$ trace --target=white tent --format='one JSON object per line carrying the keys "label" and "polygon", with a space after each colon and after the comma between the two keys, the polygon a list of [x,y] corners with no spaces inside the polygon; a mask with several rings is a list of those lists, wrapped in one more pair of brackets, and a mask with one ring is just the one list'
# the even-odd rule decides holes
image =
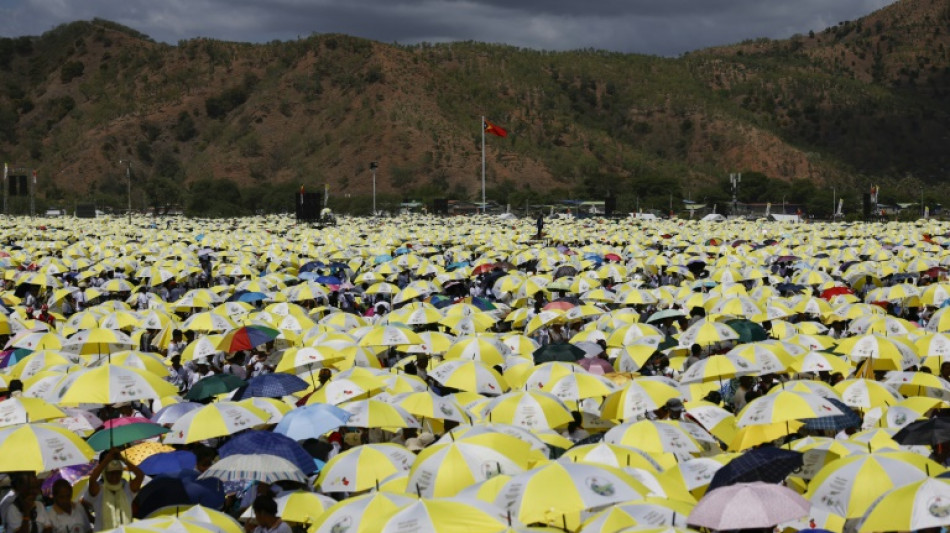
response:
{"label": "white tent", "polygon": [[703,217],[701,220],[704,221],[722,222],[726,220],[726,218],[723,214],[712,213]]}

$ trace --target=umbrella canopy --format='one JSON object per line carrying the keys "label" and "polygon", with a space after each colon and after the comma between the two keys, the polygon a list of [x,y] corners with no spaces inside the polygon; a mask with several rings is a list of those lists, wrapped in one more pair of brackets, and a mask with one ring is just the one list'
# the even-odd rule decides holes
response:
{"label": "umbrella canopy", "polygon": [[276,339],[280,332],[279,330],[261,325],[248,325],[230,331],[224,335],[217,345],[217,349],[227,352],[234,352],[242,350],[248,350]]}
{"label": "umbrella canopy", "polygon": [[861,522],[858,529],[861,533],[877,531],[918,531],[950,525],[950,516],[947,506],[950,501],[950,480],[928,478],[895,489],[882,496],[869,510]]}
{"label": "umbrella canopy", "polygon": [[232,374],[216,374],[202,378],[193,384],[185,395],[185,399],[199,401],[206,400],[231,391],[246,385],[246,381]]}
{"label": "umbrella canopy", "polygon": [[916,421],[909,424],[896,433],[893,438],[896,442],[906,445],[931,445],[935,446],[941,444],[950,443],[950,419],[943,417],[935,417],[929,419]]}
{"label": "umbrella canopy", "polygon": [[221,507],[224,503],[224,490],[219,479],[197,479],[198,473],[193,470],[184,470],[177,474],[163,474],[155,477],[136,494],[133,504],[136,518],[144,518],[160,508],[172,505],[180,505],[197,504],[213,508]]}
{"label": "umbrella canopy", "polygon": [[351,416],[349,412],[329,404],[316,403],[296,408],[287,413],[274,429],[275,433],[285,435],[296,441],[312,438],[319,438],[328,432],[345,425]]}
{"label": "umbrella canopy", "polygon": [[309,474],[315,470],[315,465],[313,459],[299,443],[293,439],[284,435],[268,431],[251,430],[236,435],[219,448],[220,457],[226,457],[239,454],[253,454],[265,451],[269,454],[284,458],[294,464],[305,474]]}
{"label": "umbrella canopy", "polygon": [[575,362],[581,359],[585,354],[584,350],[568,343],[553,343],[542,346],[533,352],[533,357],[536,364],[553,361]]}
{"label": "umbrella canopy", "polygon": [[30,423],[0,429],[0,470],[7,472],[27,471],[44,472],[59,468],[88,463],[94,455],[94,451],[87,443],[65,428],[49,423]]}
{"label": "umbrella canopy", "polygon": [[717,471],[709,485],[709,491],[720,487],[755,481],[763,481],[769,483],[780,483],[787,476],[801,466],[803,462],[802,453],[798,451],[767,447],[751,450],[734,459]]}
{"label": "umbrella canopy", "polygon": [[146,371],[116,365],[108,364],[101,366],[69,374],[58,383],[51,395],[59,404],[74,405],[86,403],[99,404],[110,404],[140,400],[157,400],[177,393],[177,387]]}
{"label": "umbrella canopy", "polygon": [[415,458],[414,454],[403,446],[393,443],[360,445],[340,453],[329,460],[322,468],[316,483],[323,492],[358,492],[375,487],[383,480],[394,474],[408,471]]}
{"label": "umbrella canopy", "polygon": [[169,432],[169,429],[157,424],[145,421],[107,427],[93,434],[86,442],[96,451],[103,451],[108,449],[159,436]]}
{"label": "umbrella canopy", "polygon": [[433,445],[423,450],[412,464],[409,476],[408,487],[423,497],[454,497],[463,489],[498,475],[516,475],[528,470],[532,450],[530,444],[503,434],[490,435],[486,434],[466,440]]}
{"label": "umbrella canopy", "polygon": [[150,456],[143,460],[138,466],[146,475],[154,477],[161,474],[174,474],[183,470],[194,469],[196,465],[196,457],[194,453],[184,450],[178,450],[176,451],[158,453]]}
{"label": "umbrella canopy", "polygon": [[311,533],[337,533],[341,531],[378,531],[369,527],[368,517],[389,516],[404,507],[416,501],[416,498],[403,494],[384,492],[372,492],[344,500],[332,506],[318,518],[311,529]]}
{"label": "umbrella canopy", "polygon": [[807,515],[810,507],[808,502],[792,490],[783,486],[761,482],[753,482],[732,485],[708,491],[693,509],[688,518],[689,524],[716,530],[734,530],[760,528],[770,528],[782,522],[798,519]]}
{"label": "umbrella canopy", "polygon": [[245,385],[238,388],[231,398],[236,401],[254,397],[277,398],[290,395],[308,388],[307,382],[295,375],[276,373],[268,373],[250,378]]}
{"label": "umbrella canopy", "polygon": [[165,442],[169,444],[187,444],[213,438],[230,435],[267,423],[268,415],[263,411],[253,407],[232,402],[217,402],[187,413],[175,422],[171,427],[170,433],[165,437]]}
{"label": "umbrella canopy", "polygon": [[233,481],[262,481],[268,483],[286,480],[307,483],[307,476],[288,460],[277,456],[258,452],[254,454],[237,454],[222,458],[215,463],[206,471],[200,475],[198,479],[217,478],[224,482]]}
{"label": "umbrella canopy", "polygon": [[650,490],[622,470],[600,465],[574,463],[552,462],[514,476],[503,487],[493,502],[501,508],[511,510],[522,522],[532,524],[539,523],[571,530],[579,526],[582,511],[625,501],[642,499]]}

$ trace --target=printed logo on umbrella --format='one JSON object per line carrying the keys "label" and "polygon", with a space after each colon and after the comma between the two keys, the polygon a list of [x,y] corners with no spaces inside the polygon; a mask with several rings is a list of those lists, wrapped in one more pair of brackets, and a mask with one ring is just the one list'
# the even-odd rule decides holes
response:
{"label": "printed logo on umbrella", "polygon": [[612,482],[600,478],[596,476],[591,476],[586,479],[585,482],[588,488],[597,495],[607,497],[615,495],[615,488]]}
{"label": "printed logo on umbrella", "polygon": [[333,525],[329,533],[344,533],[350,529],[352,525],[352,521],[351,517],[345,516]]}
{"label": "printed logo on umbrella", "polygon": [[928,502],[927,510],[934,518],[945,518],[950,516],[950,500],[939,496],[936,496]]}

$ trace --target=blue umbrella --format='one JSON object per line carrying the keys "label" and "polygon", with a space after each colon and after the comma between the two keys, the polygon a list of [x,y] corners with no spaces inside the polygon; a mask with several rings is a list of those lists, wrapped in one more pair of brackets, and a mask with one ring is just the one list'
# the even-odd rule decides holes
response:
{"label": "blue umbrella", "polygon": [[274,429],[275,433],[283,434],[297,441],[309,438],[317,438],[344,425],[350,417],[350,413],[333,405],[317,403],[296,408],[288,412]]}
{"label": "blue umbrella", "polygon": [[139,467],[145,474],[153,477],[162,474],[174,474],[183,470],[190,469],[194,469],[196,465],[196,456],[191,451],[174,451],[151,455],[140,463]]}
{"label": "blue umbrella", "polygon": [[316,468],[313,457],[299,444],[293,439],[284,435],[267,431],[252,430],[244,432],[233,437],[218,450],[221,457],[239,454],[257,454],[264,450],[269,454],[281,457],[289,461],[306,473],[312,473]]}
{"label": "blue umbrella", "polygon": [[205,405],[195,402],[180,402],[180,403],[169,405],[164,407],[157,412],[153,414],[150,420],[155,423],[162,424],[172,424],[190,411],[203,407]]}
{"label": "blue umbrella", "polygon": [[298,271],[300,273],[309,272],[320,269],[326,268],[326,266],[323,262],[317,261],[310,261],[301,266]]}
{"label": "blue umbrella", "polygon": [[332,276],[318,276],[315,281],[318,283],[326,285],[341,285],[342,281],[338,277]]}
{"label": "blue umbrella", "polygon": [[763,447],[751,450],[734,459],[720,469],[715,473],[707,491],[711,491],[719,487],[741,483],[760,481],[771,483],[779,483],[803,464],[803,454],[797,451],[771,447]]}
{"label": "blue umbrella", "polygon": [[236,301],[248,303],[253,303],[264,300],[269,296],[261,292],[251,291],[238,291],[230,297],[228,301]]}
{"label": "blue umbrella", "polygon": [[321,277],[319,273],[311,271],[306,272],[302,272],[298,274],[298,278],[302,280],[309,281],[314,281],[318,278]]}
{"label": "blue umbrella", "polygon": [[412,251],[408,248],[404,247],[400,247],[394,251],[394,255],[398,256],[410,253]]}
{"label": "blue umbrella", "polygon": [[462,261],[460,262],[456,262],[452,263],[446,267],[446,271],[451,271],[457,269],[466,267],[470,265],[470,263],[466,261]]}
{"label": "blue umbrella", "polygon": [[804,424],[803,428],[809,430],[825,430],[840,431],[844,429],[855,427],[859,427],[863,424],[863,419],[849,407],[838,399],[828,398],[826,399],[838,408],[844,414],[803,420]]}
{"label": "blue umbrella", "polygon": [[173,475],[165,474],[154,477],[151,481],[143,486],[133,501],[133,507],[136,518],[143,518],[160,508],[175,505],[199,504],[214,509],[219,509],[224,505],[225,497],[222,482],[216,478],[197,479],[198,474],[197,470],[183,470]]}
{"label": "blue umbrella", "polygon": [[236,390],[232,398],[233,400],[237,401],[253,397],[279,398],[285,396],[307,389],[309,385],[302,379],[293,374],[275,373],[270,373],[254,377],[248,380],[247,383]]}
{"label": "blue umbrella", "polygon": [[375,256],[373,260],[374,264],[379,264],[387,262],[392,260],[393,258],[391,255],[387,254],[383,254]]}

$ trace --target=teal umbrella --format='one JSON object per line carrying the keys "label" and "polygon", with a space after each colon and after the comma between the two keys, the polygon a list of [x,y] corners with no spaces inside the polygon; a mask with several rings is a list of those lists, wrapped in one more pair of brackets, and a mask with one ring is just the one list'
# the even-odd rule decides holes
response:
{"label": "teal umbrella", "polygon": [[135,442],[155,437],[163,434],[169,432],[169,429],[157,424],[149,422],[135,422],[103,429],[90,436],[86,443],[96,451],[103,451],[117,446],[121,446]]}
{"label": "teal umbrella", "polygon": [[744,319],[734,319],[724,322],[729,326],[735,330],[739,334],[738,343],[747,343],[767,340],[769,337],[765,329],[760,325],[754,322]]}
{"label": "teal umbrella", "polygon": [[568,343],[552,343],[542,346],[533,352],[533,357],[536,364],[553,361],[571,362],[575,362],[585,355],[585,351],[583,349]]}
{"label": "teal umbrella", "polygon": [[225,394],[242,386],[247,385],[245,381],[231,374],[216,374],[204,378],[195,383],[187,393],[184,398],[190,400],[200,401],[215,397],[220,394]]}

